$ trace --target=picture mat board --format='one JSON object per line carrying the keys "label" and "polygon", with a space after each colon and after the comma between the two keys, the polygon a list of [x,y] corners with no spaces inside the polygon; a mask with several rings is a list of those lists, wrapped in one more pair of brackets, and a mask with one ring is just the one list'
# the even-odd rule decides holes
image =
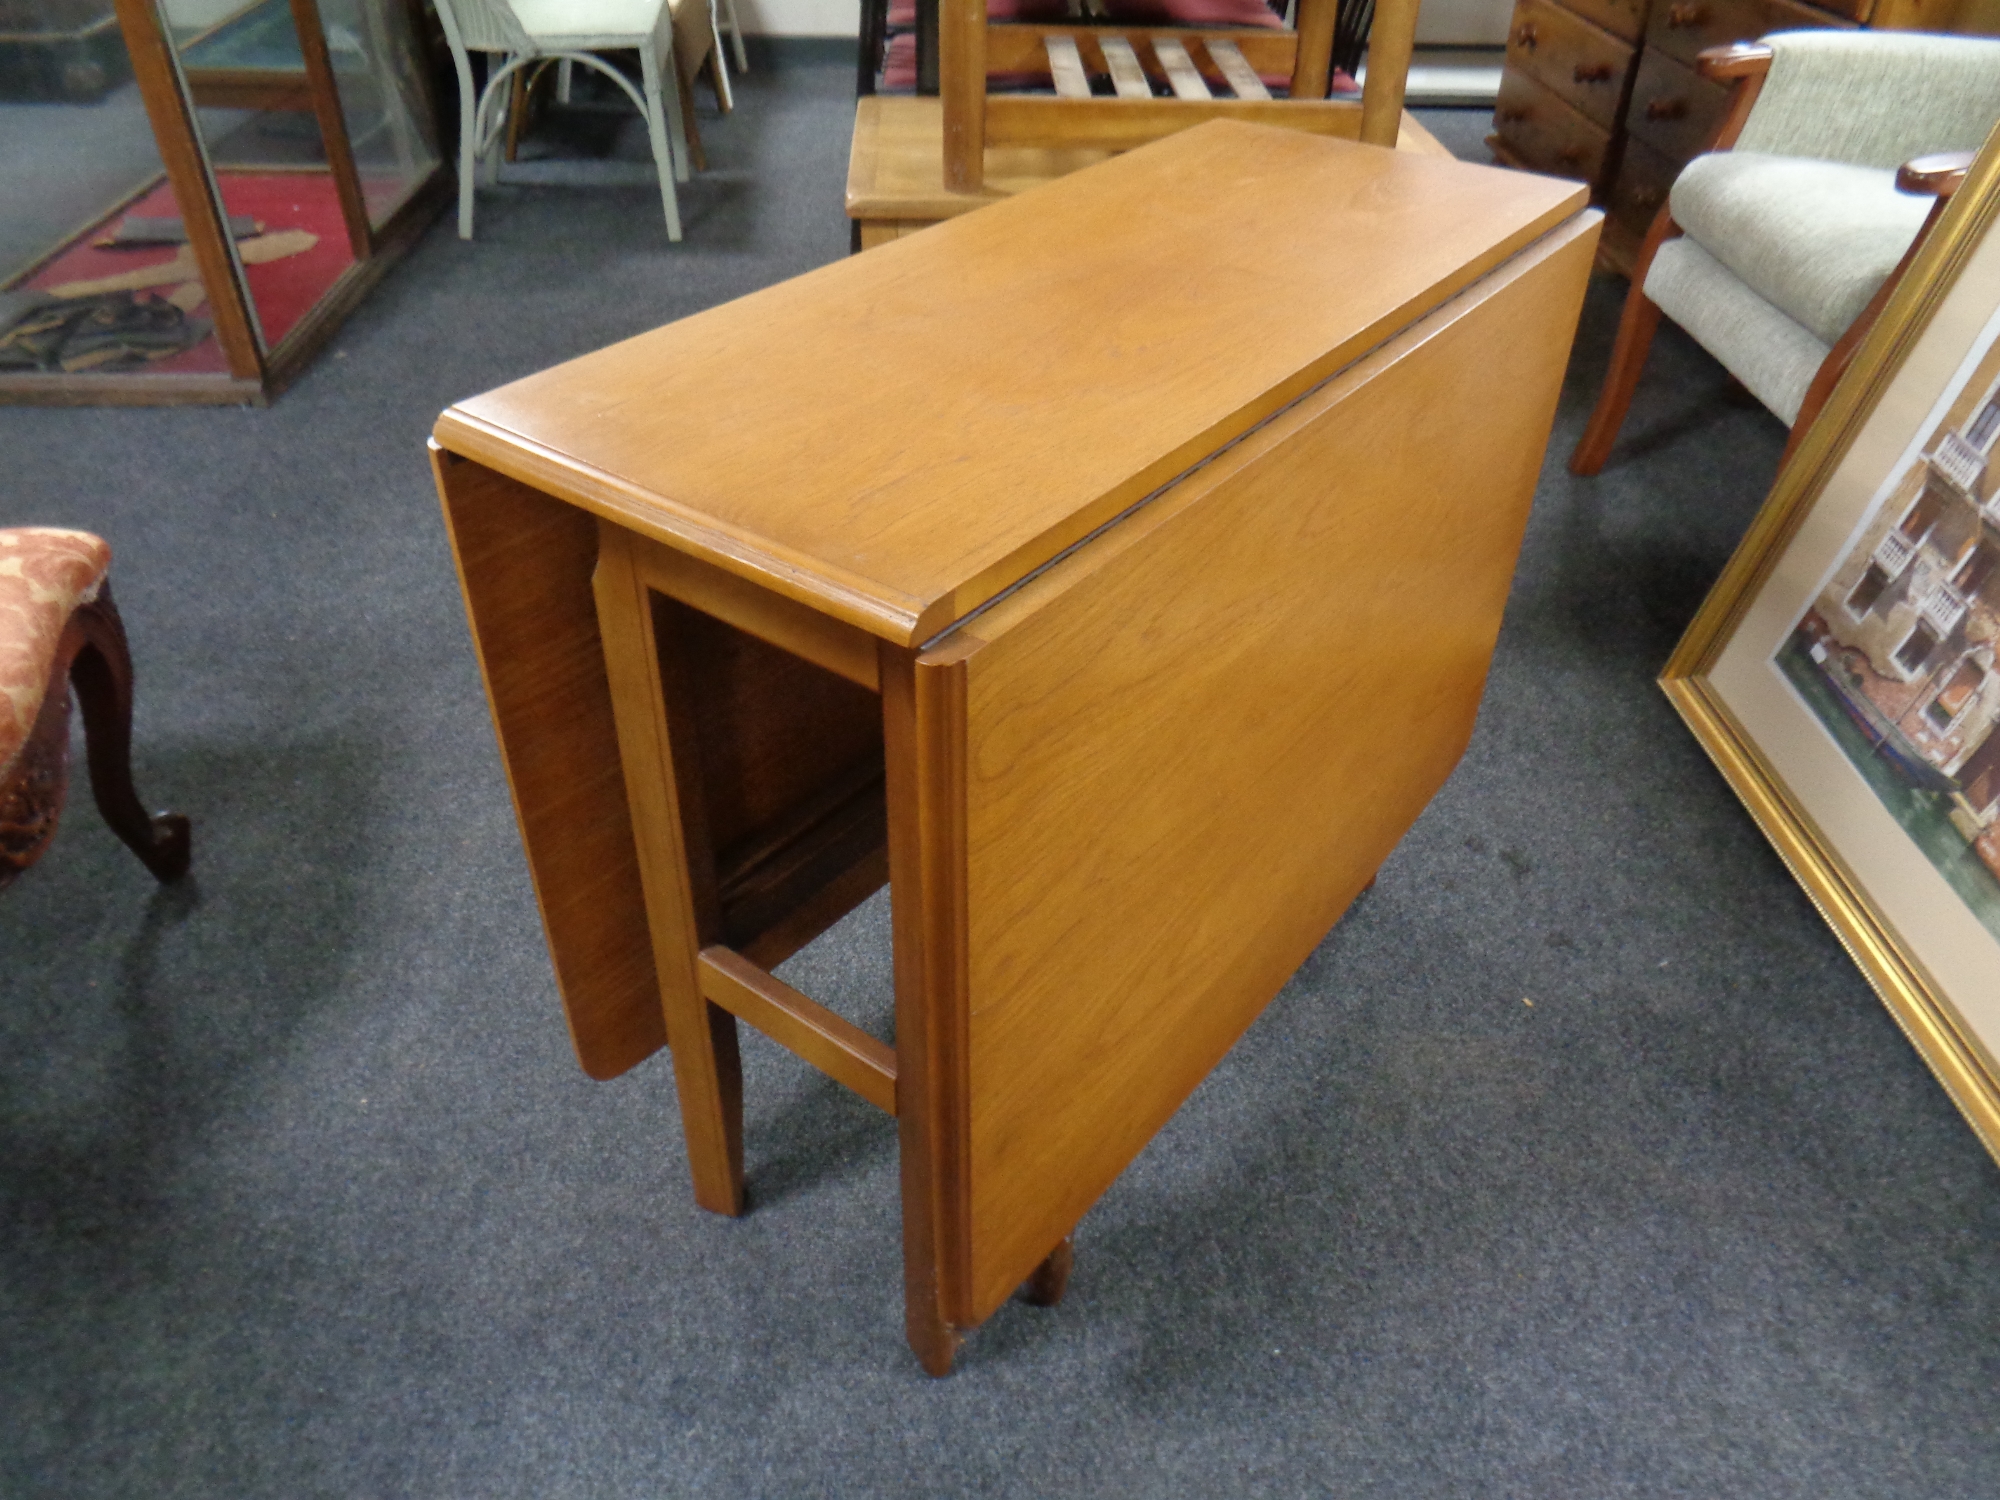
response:
{"label": "picture mat board", "polygon": [[1710,686],[1779,775],[1790,795],[1926,971],[1992,1075],[2000,1080],[2000,943],[1992,936],[1886,808],[1829,732],[1791,686],[1775,658],[1878,507],[1914,463],[2000,326],[2000,232],[1986,232],[1851,442],[1707,675]]}

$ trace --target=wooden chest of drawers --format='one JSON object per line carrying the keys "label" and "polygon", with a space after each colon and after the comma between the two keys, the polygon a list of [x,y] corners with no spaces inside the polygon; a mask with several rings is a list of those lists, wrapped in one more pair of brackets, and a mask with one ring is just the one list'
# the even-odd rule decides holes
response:
{"label": "wooden chest of drawers", "polygon": [[1725,105],[1728,90],[1695,74],[1695,58],[1706,48],[1786,30],[1891,23],[1913,28],[1917,16],[1887,17],[1892,6],[1909,12],[1912,0],[1827,0],[1826,5],[1774,0],[1517,0],[1489,145],[1499,163],[1588,182],[1607,215],[1599,256],[1617,270],[1625,270],[1680,168],[1707,145]]}
{"label": "wooden chest of drawers", "polygon": [[1617,124],[1637,49],[1633,41],[1619,37],[1554,0],[1518,0],[1506,55],[1506,74],[1532,78],[1608,134]]}

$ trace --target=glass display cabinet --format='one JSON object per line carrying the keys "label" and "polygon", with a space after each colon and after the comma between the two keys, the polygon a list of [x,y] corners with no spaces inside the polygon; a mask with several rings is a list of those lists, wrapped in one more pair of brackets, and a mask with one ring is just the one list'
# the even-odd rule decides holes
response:
{"label": "glass display cabinet", "polygon": [[384,271],[448,202],[431,93],[410,0],[0,0],[0,401],[84,403],[263,402],[295,376]]}

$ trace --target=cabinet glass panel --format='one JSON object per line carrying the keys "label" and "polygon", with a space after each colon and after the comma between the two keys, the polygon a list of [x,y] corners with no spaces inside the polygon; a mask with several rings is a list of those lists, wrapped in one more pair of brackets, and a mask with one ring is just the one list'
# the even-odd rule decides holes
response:
{"label": "cabinet glass panel", "polygon": [[423,81],[408,8],[399,0],[318,0],[343,114],[371,225],[378,228],[437,170],[440,161],[433,115]]}
{"label": "cabinet glass panel", "polygon": [[343,201],[343,173],[329,146],[321,121],[339,118],[337,105],[324,96],[325,78],[310,71],[293,0],[161,0],[161,7],[195,111],[196,133],[232,225],[262,344],[266,351],[282,339],[367,249],[352,233],[350,204]]}
{"label": "cabinet glass panel", "polygon": [[226,375],[228,363],[214,335],[209,296],[181,228],[181,209],[168,180],[111,0],[0,0],[0,379],[101,379],[138,374]]}

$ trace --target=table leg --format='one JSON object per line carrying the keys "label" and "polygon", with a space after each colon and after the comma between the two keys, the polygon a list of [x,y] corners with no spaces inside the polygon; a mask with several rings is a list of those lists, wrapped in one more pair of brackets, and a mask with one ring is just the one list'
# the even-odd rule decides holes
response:
{"label": "table leg", "polygon": [[1053,1307],[1061,1303],[1074,1265],[1073,1242],[1066,1236],[1023,1284],[1020,1293],[1022,1300],[1039,1307]]}
{"label": "table leg", "polygon": [[[937,693],[920,684],[915,652],[884,647],[881,656],[896,1003],[897,1089],[907,1334],[910,1346],[930,1375],[948,1375],[967,1329],[952,1315],[962,1303],[966,1269],[962,1058],[963,1006],[961,929],[962,800],[952,791],[962,769],[950,733],[939,728],[954,716],[936,712]],[[948,674],[945,688],[962,687],[962,677]]]}
{"label": "table leg", "polygon": [[607,522],[600,525],[598,561],[593,583],[621,758],[638,846],[640,870],[696,1198],[701,1207],[730,1216],[743,1210],[742,1090],[736,1019],[701,995],[696,962],[703,943],[720,940],[719,904],[700,773],[688,731],[695,710],[676,680],[675,642],[662,638],[661,620],[635,567],[630,534]]}

